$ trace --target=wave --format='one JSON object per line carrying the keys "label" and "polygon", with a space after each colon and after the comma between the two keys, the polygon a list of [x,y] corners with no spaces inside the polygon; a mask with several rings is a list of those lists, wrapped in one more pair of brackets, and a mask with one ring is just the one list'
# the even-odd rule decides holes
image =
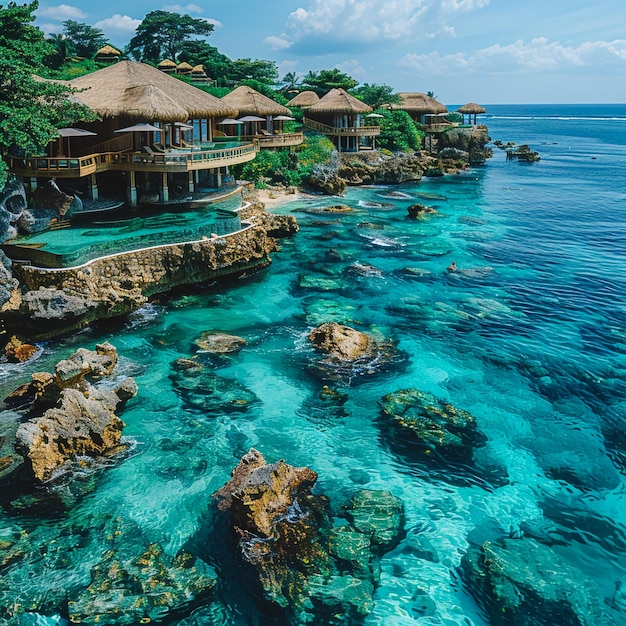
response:
{"label": "wave", "polygon": [[609,121],[626,122],[626,117],[616,116],[568,116],[546,115],[529,115],[525,116],[519,115],[488,115],[487,118],[492,119],[515,120],[545,120],[568,121],[573,121],[577,122],[582,121],[602,122]]}

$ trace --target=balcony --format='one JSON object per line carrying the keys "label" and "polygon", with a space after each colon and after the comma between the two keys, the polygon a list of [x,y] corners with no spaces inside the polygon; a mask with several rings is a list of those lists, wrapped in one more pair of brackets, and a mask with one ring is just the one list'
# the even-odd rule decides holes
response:
{"label": "balcony", "polygon": [[131,151],[96,153],[75,158],[63,157],[35,157],[27,159],[10,158],[9,166],[12,172],[20,176],[29,177],[78,178],[105,171],[186,172],[216,168],[251,161],[259,149],[256,143],[225,142],[205,146],[199,145],[179,149],[171,148],[161,151]]}
{"label": "balcony", "polygon": [[326,135],[341,137],[351,137],[372,136],[376,136],[380,134],[380,126],[366,126],[344,127],[335,127],[307,118],[303,118],[303,124],[311,129]]}

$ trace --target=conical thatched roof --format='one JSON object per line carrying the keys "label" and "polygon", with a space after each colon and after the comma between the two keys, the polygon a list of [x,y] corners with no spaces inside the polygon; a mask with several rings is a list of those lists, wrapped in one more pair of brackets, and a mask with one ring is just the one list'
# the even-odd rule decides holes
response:
{"label": "conical thatched roof", "polygon": [[352,96],[343,89],[331,89],[327,94],[318,100],[313,106],[309,107],[309,113],[369,113],[373,108]]}
{"label": "conical thatched roof", "polygon": [[177,66],[175,62],[170,59],[163,59],[157,66],[158,69],[164,71],[171,71],[175,70]]}
{"label": "conical thatched roof", "polygon": [[372,111],[372,108],[340,88],[335,88],[322,97],[319,101],[309,108],[309,113],[366,113]]}
{"label": "conical thatched roof", "polygon": [[177,79],[149,65],[130,61],[121,62],[80,77],[70,82],[71,86],[81,90],[73,96],[103,117],[129,117],[151,121],[184,121],[195,118],[211,118],[237,115],[237,110],[211,95],[195,87]]}
{"label": "conical thatched roof", "polygon": [[206,76],[206,73],[202,64],[197,64],[199,65],[194,66],[192,70],[192,74],[197,75]]}
{"label": "conical thatched roof", "polygon": [[409,113],[432,114],[447,113],[448,109],[440,102],[424,93],[418,92],[402,92],[398,94],[402,98],[402,103],[392,105],[392,109],[403,110]]}
{"label": "conical thatched roof", "polygon": [[320,99],[316,92],[307,90],[299,93],[286,104],[289,106],[297,106],[303,109],[308,108],[312,106],[317,103]]}
{"label": "conical thatched roof", "polygon": [[281,105],[248,86],[242,85],[233,90],[232,92],[222,97],[221,101],[238,110],[240,115],[256,115],[260,116],[275,115],[291,115],[290,111],[286,106]]}
{"label": "conical thatched roof", "polygon": [[113,47],[107,44],[98,50],[95,57],[102,56],[118,56],[122,53]]}
{"label": "conical thatched roof", "polygon": [[190,73],[193,69],[193,68],[190,64],[186,62],[182,62],[176,66],[176,71],[179,73]]}
{"label": "conical thatched roof", "polygon": [[482,114],[486,113],[486,108],[476,103],[470,102],[458,108],[457,111],[458,113],[467,114]]}

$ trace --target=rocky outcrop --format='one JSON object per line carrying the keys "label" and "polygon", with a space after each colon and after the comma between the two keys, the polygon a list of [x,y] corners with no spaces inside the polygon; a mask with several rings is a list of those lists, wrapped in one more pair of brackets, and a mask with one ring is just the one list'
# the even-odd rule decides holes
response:
{"label": "rocky outcrop", "polygon": [[16,236],[17,232],[16,223],[27,207],[26,193],[21,181],[11,174],[6,182],[4,187],[0,192],[0,244]]}
{"label": "rocky outcrop", "polygon": [[26,343],[21,340],[17,336],[13,335],[5,346],[4,351],[6,357],[9,362],[24,362],[30,359],[37,351],[37,347],[31,344]]}
{"label": "rocky outcrop", "polygon": [[[56,365],[54,374],[43,372],[33,374],[31,382],[19,388],[6,399],[7,403],[27,413],[29,419],[19,424],[15,433],[14,450],[22,459],[21,473],[32,476],[37,482],[49,481],[57,472],[67,469],[77,457],[98,457],[111,455],[121,449],[121,435],[124,424],[115,412],[118,406],[136,394],[137,388],[133,380],[127,377],[110,390],[95,385],[100,379],[111,376],[117,362],[117,351],[111,344],[105,343],[97,346],[95,351],[80,349],[68,359],[61,361]],[[17,470],[17,466],[13,461],[9,470],[11,474]],[[0,478],[4,474],[0,468]]]}
{"label": "rocky outcrop", "polygon": [[[468,165],[479,165],[484,163],[486,159],[492,157],[492,149],[484,147],[490,141],[487,126],[475,126],[471,128],[450,128],[445,132],[438,135],[439,142],[438,147],[440,151],[439,154],[443,159],[444,150],[452,148],[465,153],[469,156],[461,160]],[[459,157],[451,157],[456,161]]]}
{"label": "rocky outcrop", "polygon": [[74,196],[69,195],[60,190],[58,186],[54,180],[50,180],[45,184],[37,187],[31,194],[32,209],[54,210],[58,218],[67,218],[71,216],[74,211],[82,209],[82,204],[79,199]]}
{"label": "rocky outcrop", "polygon": [[309,339],[316,349],[328,355],[330,359],[341,361],[351,361],[372,356],[375,344],[367,334],[335,322],[320,325],[309,333]]}
{"label": "rocky outcrop", "polygon": [[2,316],[9,332],[21,334],[32,339],[48,337],[84,326],[95,320],[115,317],[132,312],[147,302],[150,296],[185,285],[198,284],[224,276],[235,275],[261,268],[270,263],[270,253],[277,249],[276,240],[268,235],[264,223],[260,220],[246,229],[231,235],[177,245],[139,250],[116,256],[98,259],[79,267],[50,271],[29,266],[20,266],[14,273],[21,283],[25,293],[16,293],[2,308]]}
{"label": "rocky outcrop", "polygon": [[14,296],[18,296],[17,290],[19,286],[19,282],[13,277],[12,270],[12,264],[11,262],[2,250],[0,250],[0,312],[3,306]]}
{"label": "rocky outcrop", "polygon": [[482,546],[470,549],[462,559],[462,570],[476,599],[484,605],[491,618],[491,623],[498,625],[521,624],[576,624],[582,626],[609,626],[615,623],[605,611],[595,583],[582,572],[562,559],[551,549],[531,539],[505,539],[498,543],[487,541]]}
{"label": "rocky outcrop", "polygon": [[362,491],[355,495],[347,511],[345,521],[333,528],[326,498],[312,494],[311,490],[318,477],[312,469],[293,467],[281,461],[269,465],[258,451],[251,449],[241,460],[227,483],[214,494],[219,511],[230,514],[230,523],[237,540],[237,555],[250,567],[265,599],[284,609],[284,623],[292,624],[311,623],[352,623],[365,617],[373,607],[373,591],[380,578],[379,557],[394,546],[401,535],[404,518],[402,502],[387,492]]}
{"label": "rocky outcrop", "polygon": [[433,207],[429,207],[420,203],[416,203],[411,205],[407,209],[408,217],[414,219],[418,219],[437,212]]}

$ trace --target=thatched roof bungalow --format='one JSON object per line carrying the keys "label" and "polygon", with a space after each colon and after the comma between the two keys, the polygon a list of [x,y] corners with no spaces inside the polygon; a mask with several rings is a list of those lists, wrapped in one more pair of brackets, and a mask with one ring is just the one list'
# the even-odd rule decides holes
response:
{"label": "thatched roof bungalow", "polygon": [[441,103],[434,98],[424,93],[418,92],[402,92],[398,94],[402,101],[400,104],[394,104],[390,106],[393,109],[406,111],[417,123],[423,124],[425,120],[425,115],[437,115],[447,113],[448,109]]}
{"label": "thatched roof bungalow", "polygon": [[143,172],[144,185],[149,188],[151,174],[157,174],[162,200],[167,201],[169,184],[174,176],[183,177],[175,184],[186,185],[192,190],[202,172],[209,177],[208,185],[219,186],[228,166],[253,159],[258,148],[254,143],[218,144],[214,142],[215,123],[219,118],[236,116],[238,111],[221,100],[152,66],[130,61],[121,61],[66,83],[77,90],[71,97],[101,116],[101,121],[82,125],[95,134],[84,139],[72,162],[62,155],[45,157],[46,165],[41,162],[17,163],[14,171],[23,177],[89,178],[88,195],[97,199],[97,176],[123,172],[127,173],[129,201],[134,205],[137,201],[136,172]]}
{"label": "thatched roof bungalow", "polygon": [[170,59],[163,59],[156,67],[161,71],[168,73],[175,72],[177,65],[175,62]]}
{"label": "thatched roof bungalow", "polygon": [[374,137],[380,133],[380,126],[363,126],[362,121],[363,115],[372,111],[371,107],[340,88],[331,90],[308,109],[303,123],[310,128],[326,135],[333,141],[339,151],[358,151],[362,146],[362,138],[371,137],[373,146]]}
{"label": "thatched roof bungalow", "polygon": [[[274,148],[298,145],[303,141],[303,133],[282,133],[285,118],[291,119],[291,111],[286,107],[246,85],[241,85],[221,98],[222,102],[238,110],[240,119],[244,121],[243,132],[244,137],[252,137],[259,141],[260,147]],[[231,132],[235,132],[235,127],[230,125]]]}
{"label": "thatched roof bungalow", "polygon": [[296,106],[303,110],[306,110],[318,102],[320,98],[317,93],[313,91],[307,90],[308,91],[303,91],[298,94],[287,103],[287,106],[291,107]]}

